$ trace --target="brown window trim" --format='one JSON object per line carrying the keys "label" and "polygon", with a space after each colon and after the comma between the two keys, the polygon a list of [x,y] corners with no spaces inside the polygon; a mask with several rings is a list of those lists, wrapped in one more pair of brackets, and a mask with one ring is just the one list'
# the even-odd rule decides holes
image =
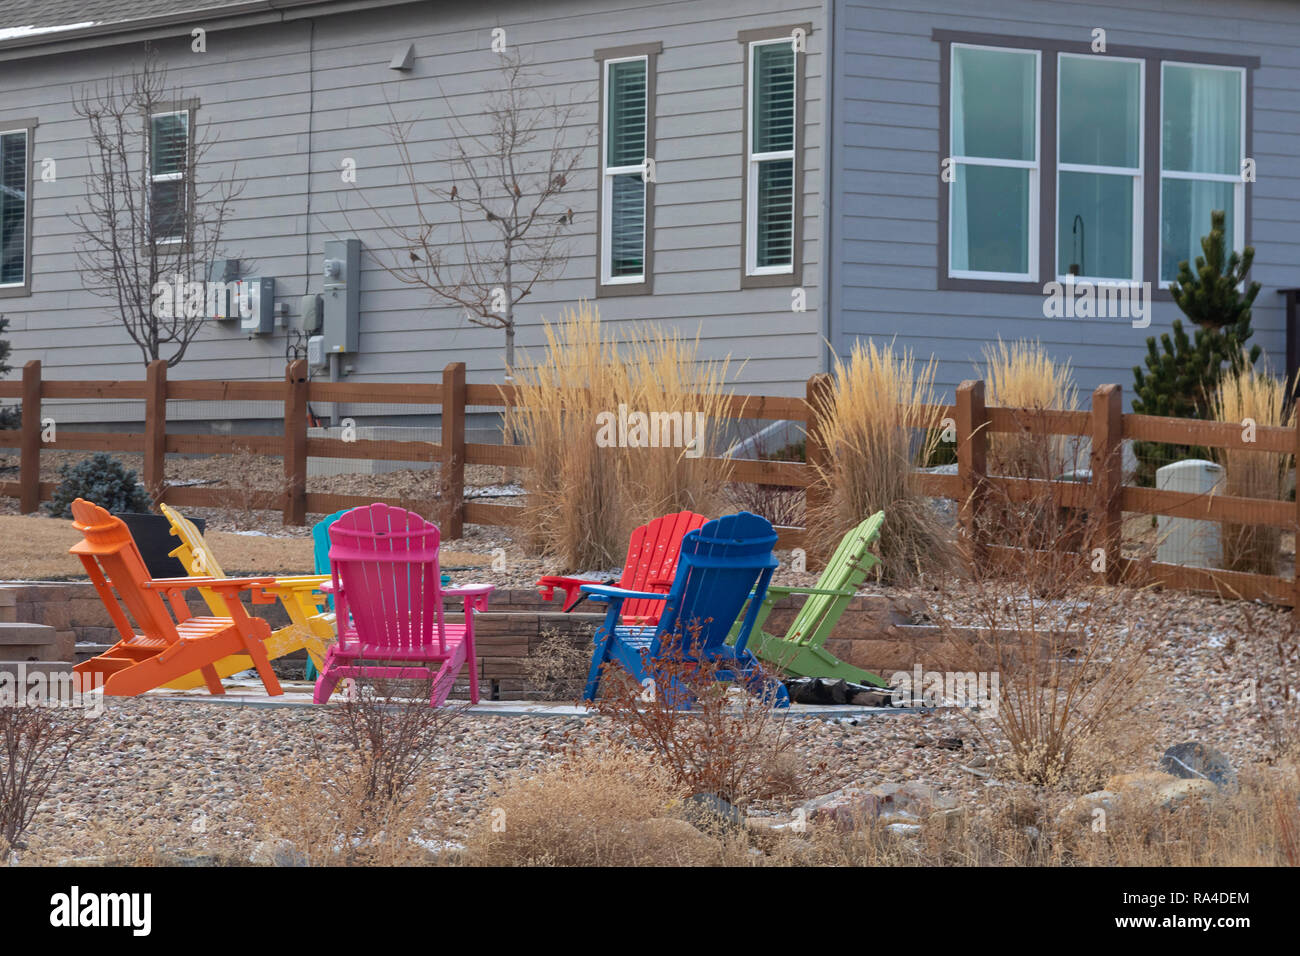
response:
{"label": "brown window trim", "polygon": [[654,269],[654,208],[655,182],[645,182],[645,241],[643,281],[636,283],[603,283],[603,256],[604,243],[603,222],[605,103],[605,64],[607,60],[644,56],[647,62],[646,113],[646,158],[653,159],[655,140],[656,89],[657,57],[662,51],[662,42],[647,43],[595,50],[594,59],[599,65],[597,127],[596,254],[595,293],[597,298],[653,294]]}
{"label": "brown window trim", "polygon": [[742,47],[743,92],[742,107],[742,147],[741,152],[742,174],[740,266],[740,287],[744,289],[801,286],[803,265],[802,245],[804,188],[805,184],[804,135],[807,102],[806,75],[806,52],[796,55],[796,81],[797,85],[794,154],[794,222],[792,252],[792,269],[790,273],[755,275],[748,274],[747,267],[750,170],[749,156],[750,64],[749,50],[751,43],[793,37],[794,30],[801,29],[807,38],[813,34],[811,22],[739,31],[737,41]]}
{"label": "brown window trim", "polygon": [[33,251],[33,195],[35,191],[35,181],[33,176],[35,135],[39,122],[37,118],[19,118],[9,121],[0,121],[0,131],[7,132],[25,131],[26,137],[26,183],[24,233],[24,276],[22,284],[0,287],[0,299],[10,298],[29,297],[32,293]]}
{"label": "brown window trim", "polygon": [[[1161,78],[1160,62],[1165,61],[1244,68],[1246,81],[1245,144],[1246,156],[1252,155],[1254,97],[1253,92],[1254,71],[1260,67],[1259,57],[1108,44],[1106,53],[1092,53],[1089,41],[1068,41],[933,29],[932,40],[940,44],[940,119],[939,154],[941,159],[950,156],[951,43],[956,42],[1041,52],[1042,58],[1039,159],[1039,282],[987,280],[949,277],[949,184],[940,182],[937,289],[949,290],[1042,295],[1044,284],[1056,280],[1055,232],[1057,161],[1057,62],[1060,52],[1145,60],[1145,77],[1143,119],[1146,153],[1143,158],[1143,281],[1150,282],[1155,301],[1173,301],[1168,291],[1159,287],[1159,165]],[[1250,245],[1251,190],[1247,187],[1242,212],[1243,244]]]}

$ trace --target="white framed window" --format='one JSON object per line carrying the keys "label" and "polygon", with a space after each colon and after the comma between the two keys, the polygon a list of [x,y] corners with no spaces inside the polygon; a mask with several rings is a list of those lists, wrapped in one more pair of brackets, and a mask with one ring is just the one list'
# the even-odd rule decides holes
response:
{"label": "white framed window", "polygon": [[187,180],[191,154],[191,119],[189,109],[153,113],[149,118],[148,154],[149,158],[149,221],[150,235],[156,243],[179,243],[185,239],[190,184]]}
{"label": "white framed window", "polygon": [[1041,52],[952,42],[950,54],[950,129],[951,175],[949,183],[949,277],[1033,282],[1039,276],[1039,253]]}
{"label": "white framed window", "polygon": [[1059,280],[1071,275],[1095,283],[1136,283],[1142,281],[1143,260],[1145,60],[1060,52],[1058,56],[1057,108],[1056,273]]}
{"label": "white framed window", "polygon": [[1244,250],[1244,164],[1246,145],[1246,73],[1243,67],[1161,61],[1161,117],[1159,224],[1159,281],[1163,288],[1176,279],[1181,261],[1193,262],[1201,252],[1200,239],[1210,231],[1211,211],[1224,210],[1226,242],[1234,252]]}
{"label": "white framed window", "polygon": [[29,282],[29,254],[28,241],[30,233],[29,212],[30,167],[30,132],[29,128],[7,129],[0,128],[0,289],[23,289]]}
{"label": "white framed window", "polygon": [[600,246],[600,282],[608,286],[641,284],[647,282],[647,213],[648,209],[646,171],[650,118],[649,109],[650,57],[646,55],[606,58],[602,65],[602,98],[603,102]]}
{"label": "white framed window", "polygon": [[745,271],[748,276],[793,275],[796,260],[797,154],[800,91],[797,53],[790,36],[748,43],[747,78],[746,206]]}

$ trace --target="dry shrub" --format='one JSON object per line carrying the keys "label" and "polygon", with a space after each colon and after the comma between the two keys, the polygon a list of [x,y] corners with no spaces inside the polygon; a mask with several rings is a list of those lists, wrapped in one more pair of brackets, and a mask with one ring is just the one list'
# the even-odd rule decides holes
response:
{"label": "dry shrub", "polygon": [[[532,462],[525,483],[528,494],[522,517],[529,548],[567,570],[614,566],[622,561],[631,529],[669,511],[689,510],[716,514],[730,468],[709,458],[719,451],[716,435],[728,413],[727,362],[706,362],[699,359],[699,343],[646,326],[622,349],[602,327],[596,310],[585,302],[545,328],[547,343],[540,360],[513,369],[519,404],[508,409],[505,430],[531,449]],[[684,416],[704,415],[704,435],[698,438],[700,455],[689,458],[684,447],[604,447],[597,445],[599,414],[619,416],[620,404],[629,412],[683,417],[683,426],[665,435],[658,430],[652,440],[685,441]]]}
{"label": "dry shrub", "polygon": [[[1259,372],[1247,361],[1235,365],[1224,377],[1212,401],[1211,410],[1215,420],[1241,426],[1248,418],[1258,426],[1294,427],[1294,407],[1288,404],[1288,391],[1284,382],[1269,374]],[[1292,463],[1292,455],[1275,452],[1256,451],[1246,446],[1215,449],[1213,453],[1217,462],[1225,468],[1222,494],[1260,499],[1281,500],[1286,497],[1288,473]],[[1281,528],[1263,525],[1226,523],[1222,525],[1224,569],[1276,575],[1280,553]]]}
{"label": "dry shrub", "polygon": [[1077,410],[1078,396],[1069,362],[1058,363],[1036,342],[1020,340],[1008,344],[999,339],[996,346],[989,344],[984,347],[986,395],[986,404],[1016,409],[1017,422],[1022,430],[1018,433],[989,434],[987,464],[990,474],[1035,478],[1055,478],[1071,466],[1069,444],[1064,436],[1043,437],[1030,430],[1041,430],[1042,412],[1050,410]]}
{"label": "dry shrub", "polygon": [[668,771],[645,754],[607,744],[597,749],[570,751],[551,767],[531,777],[506,784],[467,841],[467,859],[471,864],[493,866],[645,866],[706,864],[717,858],[719,844],[672,814],[680,810],[685,792]]}
{"label": "dry shrub", "polygon": [[716,678],[723,664],[715,660],[697,660],[698,652],[685,652],[684,647],[696,647],[696,641],[668,641],[662,656],[651,661],[647,655],[642,667],[653,683],[647,688],[633,679],[619,664],[606,664],[601,681],[602,694],[594,703],[595,711],[626,731],[632,741],[649,749],[660,766],[689,793],[716,796],[742,808],[753,799],[802,795],[822,767],[803,767],[797,759],[787,716],[773,710],[775,686],[771,684],[751,694]]}
{"label": "dry shrub", "polygon": [[[970,713],[973,726],[991,750],[1008,750],[1000,765],[1010,776],[1038,785],[1094,788],[1125,767],[1150,744],[1150,734],[1137,713],[1149,667],[1148,650],[1162,635],[1169,615],[1167,602],[1147,601],[1147,592],[1136,586],[1144,570],[1137,562],[1123,566],[1117,586],[1105,586],[1102,560],[1119,561],[1119,555],[1098,554],[1091,546],[1100,542],[1104,512],[1091,485],[1038,482],[1021,485],[1030,495],[1013,497],[1001,483],[989,486],[984,507],[993,524],[981,526],[978,540],[964,542],[971,568],[969,581],[946,583],[937,593],[933,615],[944,643],[935,664],[958,673],[985,672],[999,679],[994,707]],[[1066,508],[1064,488],[1078,493]]]}
{"label": "dry shrub", "polygon": [[424,778],[414,782],[399,801],[377,801],[366,796],[371,781],[362,764],[340,765],[318,758],[305,760],[265,777],[260,791],[250,795],[244,804],[244,814],[256,823],[256,832],[263,845],[256,862],[274,862],[284,865],[341,866],[387,866],[426,863],[430,861],[429,845],[443,836],[439,822],[429,819],[425,809],[432,796],[431,780]]}
{"label": "dry shrub", "polygon": [[59,711],[47,706],[26,706],[0,705],[0,854],[6,859],[12,851],[24,849],[23,836],[54,780],[66,767],[73,751],[84,735],[83,717],[79,713]]}
{"label": "dry shrub", "polygon": [[1022,786],[998,789],[989,807],[922,821],[920,835],[902,836],[873,820],[850,831],[815,823],[803,834],[772,834],[762,837],[763,865],[920,866],[1199,866],[1296,865],[1296,835],[1300,830],[1300,775],[1291,767],[1258,774],[1243,773],[1240,792],[1190,798],[1170,808],[1151,798],[1130,799],[1107,816],[1105,829],[1093,830],[1091,820],[1060,813],[1069,796]]}
{"label": "dry shrub", "polygon": [[823,505],[808,509],[809,538],[830,553],[846,533],[871,514],[884,509],[886,518],[881,538],[883,574],[896,581],[908,581],[924,575],[928,571],[949,566],[948,532],[932,503],[919,489],[914,467],[929,460],[940,438],[940,407],[933,404],[934,359],[920,367],[910,351],[858,340],[847,363],[837,360],[834,387],[814,400],[823,432],[816,437],[830,452],[828,465],[815,464],[817,482],[824,488]]}
{"label": "dry shrub", "polygon": [[540,643],[522,660],[524,680],[542,700],[577,700],[581,695],[591,661],[591,645],[589,632],[584,643],[575,643],[572,638],[554,629],[544,629]]}
{"label": "dry shrub", "polygon": [[440,753],[460,708],[429,708],[431,681],[382,680],[366,685],[359,684],[326,711],[344,748],[342,762],[317,757],[267,780],[261,793],[252,798],[251,818],[260,821],[259,835],[272,845],[283,845],[286,855],[306,862],[342,865],[383,865],[425,859],[426,851],[411,839],[429,828],[424,811],[431,794],[430,764]]}

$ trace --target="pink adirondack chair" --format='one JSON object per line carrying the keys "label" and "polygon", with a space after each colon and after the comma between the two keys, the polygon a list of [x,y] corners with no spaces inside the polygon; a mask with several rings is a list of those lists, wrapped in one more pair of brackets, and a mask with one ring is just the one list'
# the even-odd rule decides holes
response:
{"label": "pink adirondack chair", "polygon": [[[477,664],[474,645],[474,611],[486,610],[492,584],[443,589],[441,585],[438,555],[440,536],[437,526],[406,510],[378,503],[350,510],[329,527],[332,581],[323,586],[335,596],[338,640],[327,652],[324,668],[315,685],[314,702],[326,703],[340,679],[364,677],[432,680],[431,707],[444,704],[462,667],[468,662],[471,702],[478,702]],[[464,604],[464,624],[444,621],[443,595],[461,596]]]}

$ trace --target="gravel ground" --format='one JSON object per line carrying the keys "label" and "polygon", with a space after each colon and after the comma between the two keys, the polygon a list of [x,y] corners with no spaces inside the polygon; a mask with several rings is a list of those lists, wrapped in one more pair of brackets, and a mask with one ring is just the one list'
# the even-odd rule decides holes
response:
{"label": "gravel ground", "polygon": [[[260,790],[265,775],[314,753],[338,753],[325,709],[308,707],[251,708],[145,698],[108,700],[103,715],[90,721],[90,737],[53,788],[29,832],[33,851],[50,858],[93,857],[103,852],[96,821],[113,815],[130,820],[136,835],[170,851],[246,860],[258,838],[241,810],[242,795]],[[1274,638],[1286,628],[1287,616],[1281,612],[1182,594],[1148,594],[1135,610],[1133,626],[1143,627],[1147,618],[1169,622],[1154,652],[1149,694],[1138,706],[1154,734],[1150,753],[1128,770],[1147,770],[1167,746],[1189,740],[1203,741],[1225,752],[1239,770],[1271,763],[1274,755],[1264,726],[1235,705],[1244,683],[1256,679],[1262,688],[1281,675]],[[975,810],[1004,797],[1006,784],[981,777],[967,768],[983,766],[990,753],[961,712],[939,710],[853,718],[792,716],[788,726],[799,762],[808,770],[825,765],[805,795],[755,806],[756,813],[789,811],[804,799],[846,786],[921,780]],[[466,715],[457,719],[431,772],[437,780],[437,799],[428,809],[459,839],[492,804],[492,795],[503,780],[531,773],[551,761],[562,744],[607,737],[617,732],[604,717]]]}

